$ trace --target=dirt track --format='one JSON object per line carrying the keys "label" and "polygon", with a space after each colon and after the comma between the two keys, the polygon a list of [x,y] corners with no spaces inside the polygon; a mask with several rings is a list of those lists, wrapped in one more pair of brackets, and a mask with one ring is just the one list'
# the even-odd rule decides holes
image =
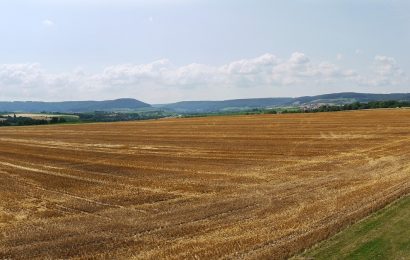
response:
{"label": "dirt track", "polygon": [[216,117],[146,121],[135,122],[0,128],[0,258],[87,258],[91,257],[171,259],[202,258],[284,258],[325,238],[398,197],[410,191],[410,110],[375,110],[369,111],[305,114]]}

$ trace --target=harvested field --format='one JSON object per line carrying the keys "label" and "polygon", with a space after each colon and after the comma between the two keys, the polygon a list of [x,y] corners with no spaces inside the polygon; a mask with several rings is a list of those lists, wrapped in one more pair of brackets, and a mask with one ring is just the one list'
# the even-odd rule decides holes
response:
{"label": "harvested field", "polygon": [[155,120],[135,122],[0,128],[0,258],[95,258],[193,259],[223,258],[270,259],[285,258],[320,241],[410,191],[410,110],[401,109],[328,113],[217,117]]}

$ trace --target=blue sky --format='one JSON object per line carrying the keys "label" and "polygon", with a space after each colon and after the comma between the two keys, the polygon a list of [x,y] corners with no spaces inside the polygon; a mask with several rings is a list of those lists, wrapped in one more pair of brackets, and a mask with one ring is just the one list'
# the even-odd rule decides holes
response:
{"label": "blue sky", "polygon": [[410,51],[410,1],[352,0],[329,1],[319,0],[261,1],[171,0],[58,0],[15,1],[0,1],[0,100],[62,100],[109,99],[123,97],[131,97],[154,103],[188,100],[312,95],[323,93],[347,91],[387,93],[392,92],[410,92]]}

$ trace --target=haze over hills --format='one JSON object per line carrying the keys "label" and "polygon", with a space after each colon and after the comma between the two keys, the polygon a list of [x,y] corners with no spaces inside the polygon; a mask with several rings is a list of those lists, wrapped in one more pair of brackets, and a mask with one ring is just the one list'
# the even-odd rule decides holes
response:
{"label": "haze over hills", "polygon": [[183,113],[198,113],[246,109],[259,108],[280,107],[301,106],[317,104],[326,104],[341,105],[356,102],[384,101],[389,100],[406,101],[410,101],[410,93],[375,94],[363,93],[346,92],[344,93],[336,93],[313,96],[306,96],[294,98],[287,97],[271,98],[238,99],[218,101],[183,101],[169,104],[151,105],[135,99],[129,98],[125,98],[113,100],[97,101],[74,101],[52,102],[30,101],[0,102],[0,111],[17,112],[45,112],[74,113],[100,111],[119,111],[123,110],[128,111],[154,108],[168,110]]}

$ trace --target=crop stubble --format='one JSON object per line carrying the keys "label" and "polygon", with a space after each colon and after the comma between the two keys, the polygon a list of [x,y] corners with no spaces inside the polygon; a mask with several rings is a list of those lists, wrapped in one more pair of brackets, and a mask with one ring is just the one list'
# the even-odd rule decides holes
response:
{"label": "crop stubble", "polygon": [[375,110],[331,113],[214,117],[130,122],[0,128],[0,258],[89,258],[93,257],[171,259],[196,258],[285,258],[335,233],[349,224],[410,191],[410,110]]}

